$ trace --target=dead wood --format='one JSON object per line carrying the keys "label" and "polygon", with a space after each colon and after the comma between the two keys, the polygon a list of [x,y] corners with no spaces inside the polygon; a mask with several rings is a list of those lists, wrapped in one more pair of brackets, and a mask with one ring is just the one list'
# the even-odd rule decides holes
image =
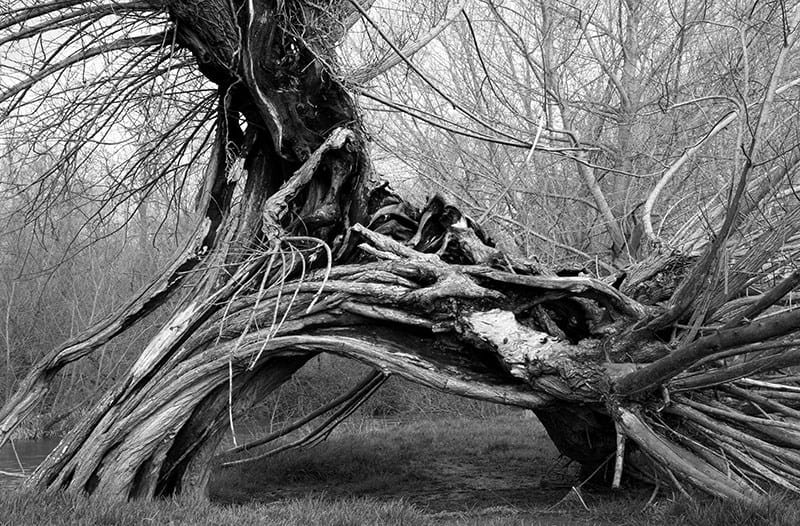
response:
{"label": "dead wood", "polygon": [[[175,24],[177,43],[193,52],[200,70],[219,86],[215,147],[201,192],[199,226],[194,240],[163,273],[116,314],[53,352],[31,370],[19,390],[0,411],[0,445],[44,397],[55,374],[68,363],[88,356],[188,284],[171,318],[142,351],[137,361],[25,483],[45,491],[84,492],[118,500],[204,491],[215,452],[231,418],[269,394],[318,353],[332,353],[366,363],[378,372],[362,386],[300,422],[333,412],[310,436],[288,447],[304,446],[323,438],[390,374],[458,395],[535,410],[562,453],[592,466],[617,453],[615,480],[626,466],[649,458],[645,471],[724,498],[752,500],[772,484],[797,492],[800,485],[797,458],[800,379],[789,373],[800,364],[800,352],[792,335],[800,329],[800,310],[771,311],[798,283],[796,271],[776,262],[759,280],[739,278],[722,296],[716,269],[738,219],[737,209],[747,182],[744,172],[718,234],[699,257],[666,245],[616,280],[619,290],[598,277],[566,276],[513,257],[496,248],[472,219],[436,195],[419,211],[376,180],[355,102],[335,74],[335,60],[325,41],[340,36],[336,17],[304,2],[246,1],[233,13],[227,1],[162,2]],[[797,228],[791,217],[782,223],[782,239],[764,234],[757,248],[737,259],[739,276],[760,270]],[[755,283],[765,290],[744,312],[730,308]],[[235,159],[245,167],[241,179],[228,177]],[[339,14],[349,25],[354,9],[340,6]],[[271,435],[246,448],[272,442]],[[233,192],[242,192],[234,207]]]}

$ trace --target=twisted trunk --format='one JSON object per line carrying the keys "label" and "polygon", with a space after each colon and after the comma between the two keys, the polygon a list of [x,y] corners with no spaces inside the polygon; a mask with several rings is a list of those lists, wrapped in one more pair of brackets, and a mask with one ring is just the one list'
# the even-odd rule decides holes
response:
{"label": "twisted trunk", "polygon": [[[567,455],[587,465],[597,465],[615,454],[626,438],[636,444],[615,465],[638,464],[641,472],[691,484],[718,496],[751,500],[764,482],[798,491],[800,474],[793,466],[800,438],[794,399],[771,400],[765,394],[796,392],[792,378],[751,383],[734,381],[799,363],[787,339],[799,324],[796,310],[742,326],[737,322],[712,334],[681,341],[686,332],[676,326],[653,328],[663,309],[657,302],[669,298],[695,260],[675,254],[657,255],[627,276],[621,291],[589,277],[563,277],[498,251],[470,219],[436,196],[418,211],[374,180],[355,103],[330,70],[335,61],[327,46],[354,9],[345,2],[324,13],[303,2],[256,1],[242,4],[234,15],[225,1],[167,1],[180,43],[192,50],[202,71],[220,86],[215,145],[201,193],[202,218],[192,242],[162,276],[115,315],[49,355],[32,370],[18,392],[0,411],[0,445],[47,391],[53,375],[65,365],[94,351],[190,284],[172,317],[143,351],[125,378],[108,392],[80,425],[73,429],[26,483],[41,490],[86,492],[112,499],[144,498],[204,490],[212,460],[231,416],[268,395],[318,352],[333,353],[369,364],[382,374],[396,374],[425,385],[464,396],[536,410],[557,446]],[[373,388],[363,387],[332,405],[331,426],[345,417]],[[761,352],[753,361],[725,361],[734,353]],[[298,21],[319,31],[301,40]]]}

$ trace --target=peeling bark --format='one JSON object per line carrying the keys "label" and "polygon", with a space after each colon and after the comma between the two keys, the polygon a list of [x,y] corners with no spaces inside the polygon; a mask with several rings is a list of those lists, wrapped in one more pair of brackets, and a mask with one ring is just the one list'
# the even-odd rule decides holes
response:
{"label": "peeling bark", "polygon": [[[800,365],[797,342],[791,339],[800,325],[797,309],[756,319],[726,318],[710,330],[686,326],[693,304],[685,299],[687,275],[701,287],[709,271],[709,258],[697,260],[678,253],[657,254],[625,274],[620,290],[594,277],[565,277],[499,251],[471,219],[436,195],[419,211],[374,179],[355,103],[335,75],[331,40],[354,11],[343,2],[331,15],[301,1],[240,3],[163,1],[175,25],[178,42],[192,51],[202,72],[220,86],[215,147],[200,194],[201,222],[194,240],[157,279],[118,313],[52,353],[36,365],[0,413],[0,446],[47,391],[51,379],[64,365],[90,354],[177,292],[178,284],[191,285],[168,323],[153,337],[131,369],[68,434],[25,484],[46,491],[86,492],[112,500],[159,497],[185,491],[202,494],[229,412],[242,411],[280,385],[310,358],[324,351],[369,364],[382,375],[393,374],[451,393],[535,410],[562,453],[593,468],[617,452],[618,439],[634,442],[616,467],[649,458],[645,471],[728,499],[753,500],[763,484],[800,488],[800,474],[789,461],[800,438],[795,422],[800,408],[800,379],[780,369]],[[793,274],[761,303],[758,308],[774,305],[798,283]],[[233,158],[244,166],[242,177],[229,177]],[[660,303],[681,294],[680,310]],[[231,204],[237,187],[243,193],[238,207]],[[786,465],[768,461],[777,455]],[[736,353],[754,354],[742,361]],[[309,40],[297,38],[301,28]]]}

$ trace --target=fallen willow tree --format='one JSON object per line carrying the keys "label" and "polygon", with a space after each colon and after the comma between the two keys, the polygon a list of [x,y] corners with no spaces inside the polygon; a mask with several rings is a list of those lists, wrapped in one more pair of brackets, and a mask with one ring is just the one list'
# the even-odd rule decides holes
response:
{"label": "fallen willow tree", "polygon": [[[283,431],[287,432],[325,417],[311,435],[283,448],[315,444],[393,374],[445,392],[534,410],[561,453],[591,468],[610,463],[615,486],[624,472],[731,499],[752,500],[776,486],[800,494],[800,375],[792,368],[800,365],[800,312],[785,299],[800,281],[783,248],[800,227],[800,209],[784,207],[771,189],[795,167],[797,160],[752,178],[752,154],[737,178],[726,210],[708,210],[705,217],[717,218],[715,235],[698,244],[696,236],[658,245],[644,262],[606,280],[583,276],[565,276],[498,250],[471,219],[436,195],[418,210],[377,180],[369,159],[359,115],[348,89],[334,77],[335,60],[325,47],[363,11],[359,4],[343,2],[322,10],[300,1],[227,3],[210,0],[124,3],[108,11],[80,8],[83,2],[57,2],[19,10],[4,28],[57,12],[65,20],[166,10],[171,28],[163,36],[129,39],[130,46],[173,40],[191,51],[201,72],[218,86],[213,150],[200,192],[200,218],[191,241],[164,272],[120,310],[38,361],[0,413],[0,446],[48,393],[56,374],[66,365],[91,355],[169,300],[177,303],[173,313],[130,368],[24,483],[43,491],[83,492],[111,499],[150,498],[204,490],[231,418],[269,395],[318,353],[331,353],[370,365],[375,371],[350,391]],[[748,221],[771,214],[771,227],[740,243]],[[281,432],[234,449],[261,455]],[[299,25],[334,29],[303,39],[294,37]],[[24,80],[0,96],[6,104],[29,87]],[[759,152],[757,132],[749,153]]]}

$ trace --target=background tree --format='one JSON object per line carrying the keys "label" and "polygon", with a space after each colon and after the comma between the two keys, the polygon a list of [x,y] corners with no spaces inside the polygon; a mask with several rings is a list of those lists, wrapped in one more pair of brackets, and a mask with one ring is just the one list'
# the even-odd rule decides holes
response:
{"label": "background tree", "polygon": [[[689,227],[705,239],[705,225],[685,226],[709,201],[723,205],[730,178],[723,176],[735,167],[740,121],[734,114],[743,102],[752,105],[761,99],[784,34],[766,28],[777,6],[753,11],[750,6],[688,2],[644,7],[635,2],[538,3],[535,11],[514,2],[475,2],[459,13],[460,4],[448,15],[452,25],[439,36],[442,52],[428,55],[417,53],[413,61],[476,119],[454,109],[418,77],[398,68],[389,73],[388,83],[373,81],[372,88],[406,115],[380,120],[396,132],[381,134],[378,142],[421,175],[454,199],[472,216],[493,222],[489,229],[501,239],[508,231],[515,236],[509,249],[521,247],[554,265],[564,264],[566,255],[595,270],[595,258],[623,267],[650,254],[649,239],[678,237],[686,240]],[[796,94],[786,86],[775,104],[785,107],[786,122],[762,123],[774,131],[767,134],[787,139],[772,145],[776,155],[792,162],[795,111],[791,107]],[[511,148],[460,134],[457,128],[434,116],[519,147]],[[426,116],[441,127],[434,128],[409,115]],[[765,31],[746,37],[745,33],[758,27]],[[530,153],[529,145],[537,139],[538,151]]]}

